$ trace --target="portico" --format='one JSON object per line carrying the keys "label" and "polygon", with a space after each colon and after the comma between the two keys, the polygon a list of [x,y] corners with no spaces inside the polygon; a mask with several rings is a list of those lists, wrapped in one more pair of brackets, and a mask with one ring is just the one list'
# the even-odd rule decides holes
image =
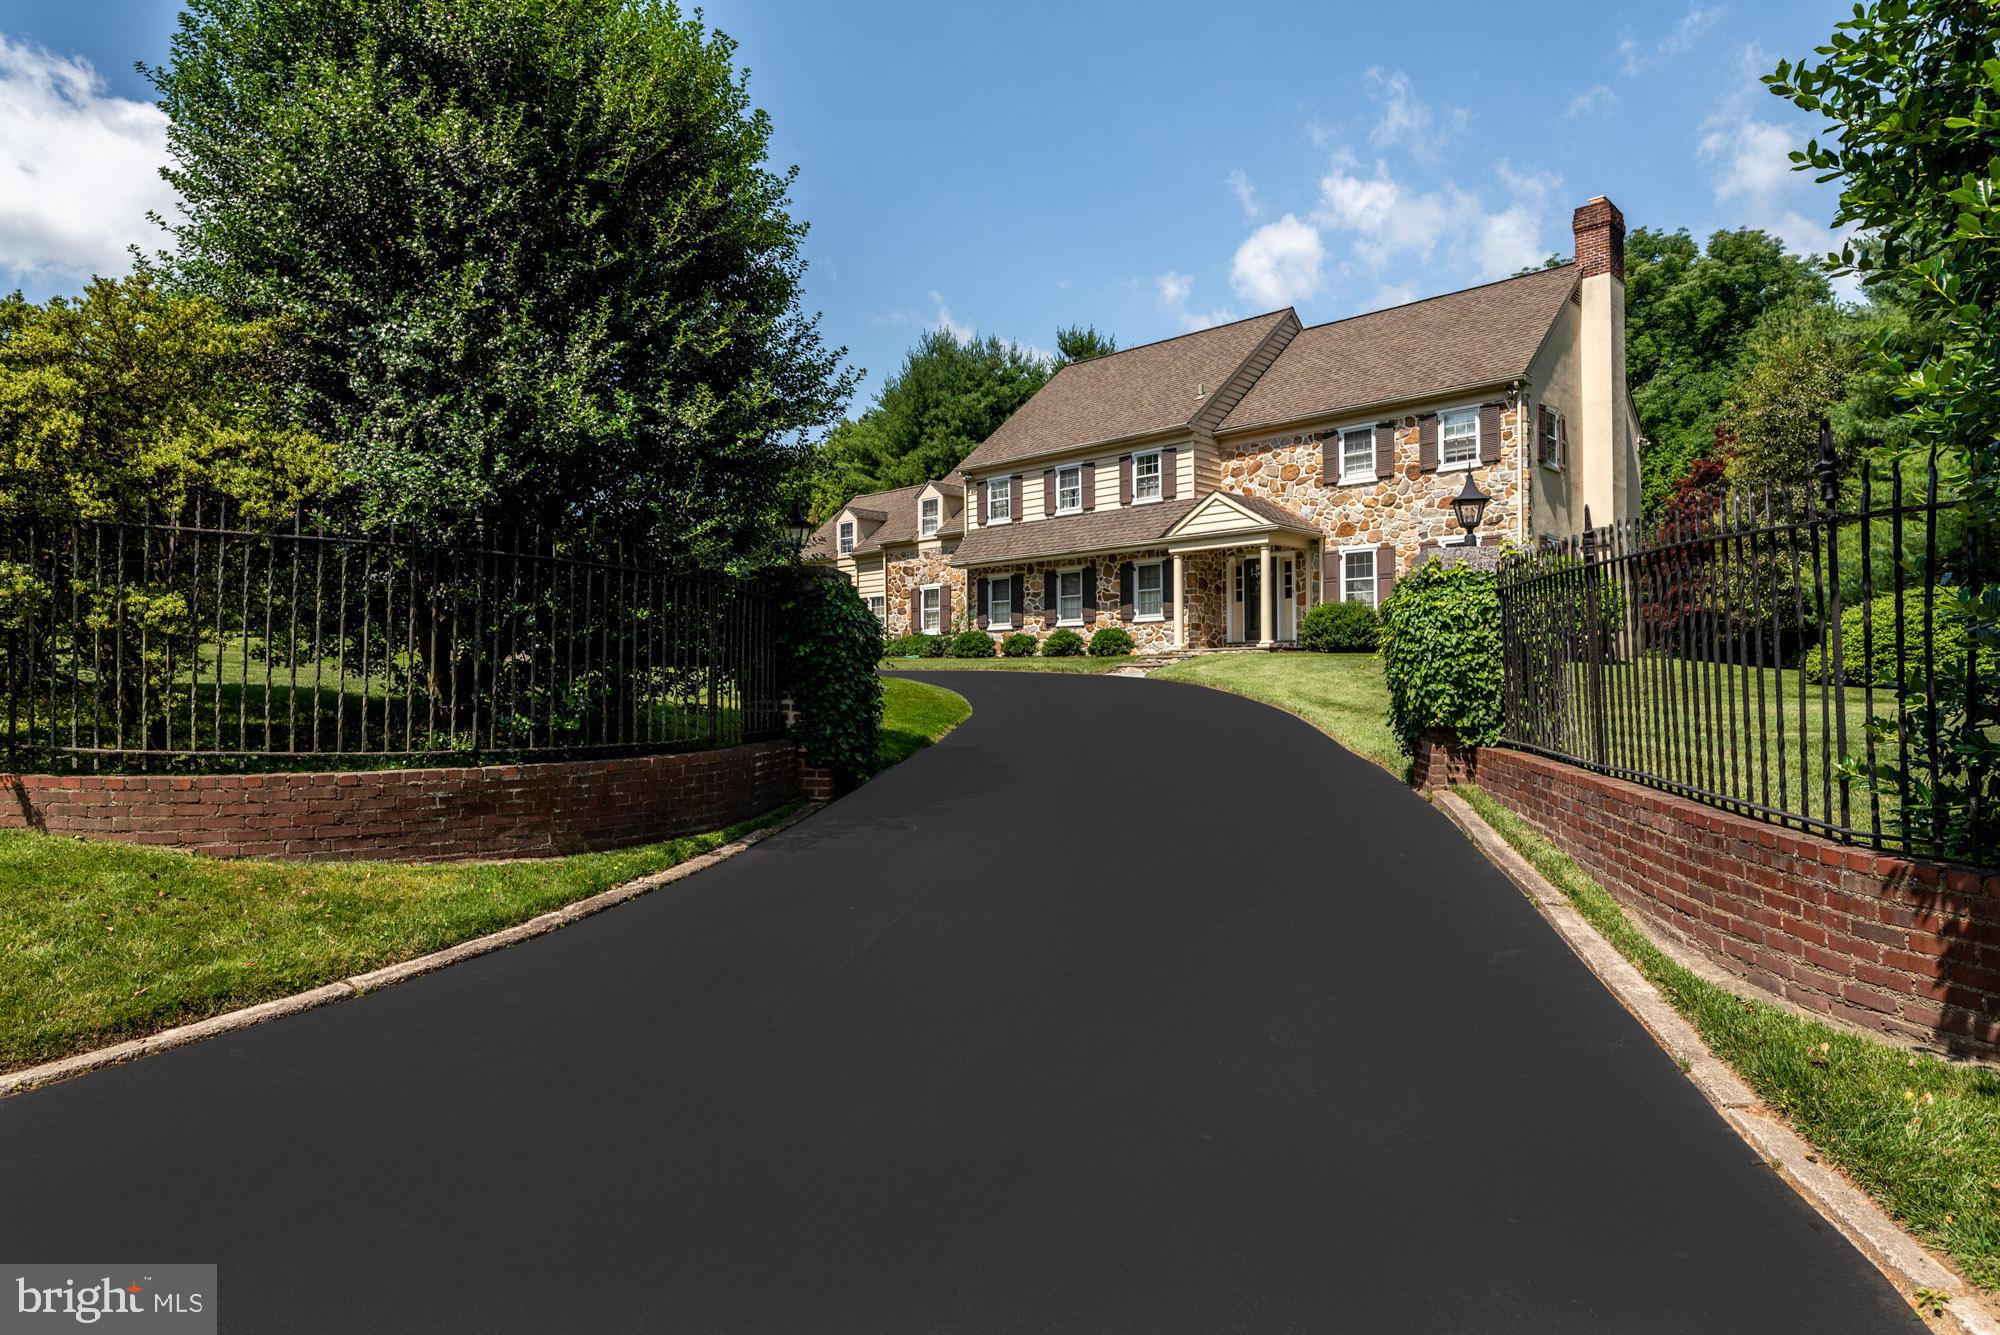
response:
{"label": "portico", "polygon": [[[1188,648],[1208,648],[1242,644],[1268,649],[1296,640],[1302,610],[1312,603],[1322,535],[1308,520],[1261,498],[1218,492],[1206,498],[1169,529],[1164,540],[1174,564],[1175,586],[1189,591],[1176,605],[1175,643]],[[1212,598],[1201,597],[1209,584],[1217,585]]]}

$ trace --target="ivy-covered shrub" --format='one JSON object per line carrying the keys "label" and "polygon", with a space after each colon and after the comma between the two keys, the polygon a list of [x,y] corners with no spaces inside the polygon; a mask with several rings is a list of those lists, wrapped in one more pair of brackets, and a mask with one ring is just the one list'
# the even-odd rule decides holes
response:
{"label": "ivy-covered shrub", "polygon": [[792,732],[810,763],[827,767],[842,785],[856,782],[874,770],[883,709],[881,684],[875,669],[881,649],[880,625],[848,581],[836,578],[801,576],[785,596],[780,623],[779,655],[782,690],[792,698],[800,717]]}
{"label": "ivy-covered shrub", "polygon": [[1036,638],[1031,634],[1024,632],[1015,632],[1004,639],[1000,649],[1005,656],[1012,658],[1033,656],[1037,647]]}
{"label": "ivy-covered shrub", "polygon": [[1390,723],[1405,753],[1412,753],[1424,730],[1439,727],[1473,747],[1495,744],[1501,735],[1504,674],[1499,598],[1493,572],[1430,561],[1401,579],[1382,611],[1381,645],[1390,700]]}
{"label": "ivy-covered shrub", "polygon": [[919,633],[902,636],[887,642],[882,649],[883,659],[944,656],[945,642],[942,637]]}
{"label": "ivy-covered shrub", "polygon": [[1085,642],[1073,629],[1062,628],[1049,635],[1042,645],[1042,653],[1044,657],[1068,657],[1083,655]]}
{"label": "ivy-covered shrub", "polygon": [[[1894,592],[1843,609],[1841,620],[1841,653],[1838,661],[1833,659],[1830,635],[1826,647],[1826,669],[1822,669],[1821,649],[1816,646],[1804,650],[1802,663],[1809,679],[1815,682],[1838,675],[1849,686],[1871,685],[1921,691],[1926,683],[1922,629],[1924,618],[1923,588],[1919,585],[1905,590],[1902,619],[1904,643],[1899,684],[1896,643],[1897,621]],[[1939,593],[1933,600],[1933,668],[1939,697],[1963,697],[1967,649],[1965,624],[1955,613],[1955,605],[1948,593]],[[1977,670],[1982,680],[2000,672],[2000,653],[1982,652]]]}
{"label": "ivy-covered shrub", "polygon": [[988,633],[975,629],[968,629],[959,633],[949,641],[948,657],[969,659],[995,657],[996,653],[994,642]]}
{"label": "ivy-covered shrub", "polygon": [[1371,652],[1378,647],[1380,618],[1372,604],[1356,601],[1322,603],[1312,607],[1301,621],[1299,635],[1300,646],[1314,652]]}
{"label": "ivy-covered shrub", "polygon": [[1089,655],[1097,657],[1111,657],[1129,655],[1134,651],[1135,643],[1131,634],[1121,627],[1107,626],[1096,630],[1089,642]]}

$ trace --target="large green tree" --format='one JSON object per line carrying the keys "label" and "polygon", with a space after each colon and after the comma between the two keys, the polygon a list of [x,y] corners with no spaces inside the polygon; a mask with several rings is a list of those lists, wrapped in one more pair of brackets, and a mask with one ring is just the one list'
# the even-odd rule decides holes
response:
{"label": "large green tree", "polygon": [[836,417],[850,386],[800,302],[802,224],[789,214],[790,173],[768,169],[771,121],[750,103],[731,40],[659,0],[189,0],[165,68],[149,70],[169,118],[170,178],[184,201],[168,270],[176,281],[244,313],[284,317],[297,333],[295,414],[342,447],[361,518],[453,538],[485,525],[588,529],[604,542],[645,540],[712,564],[771,549],[808,433]]}

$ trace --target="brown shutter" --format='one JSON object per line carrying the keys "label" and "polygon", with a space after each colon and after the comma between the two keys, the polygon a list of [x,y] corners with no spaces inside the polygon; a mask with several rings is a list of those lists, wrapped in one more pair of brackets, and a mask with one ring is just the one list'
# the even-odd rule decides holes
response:
{"label": "brown shutter", "polygon": [[1374,428],[1376,475],[1378,479],[1387,479],[1395,473],[1395,424],[1391,422],[1380,422]]}
{"label": "brown shutter", "polygon": [[982,481],[977,484],[975,506],[976,523],[983,526],[987,521],[988,514],[987,499],[988,482]]}
{"label": "brown shutter", "polygon": [[1342,569],[1343,556],[1337,548],[1328,548],[1323,551],[1322,568],[1322,601],[1329,602],[1341,601],[1344,596],[1344,573]]}
{"label": "brown shutter", "polygon": [[1010,578],[1010,603],[1012,624],[1018,627],[1026,625],[1025,602],[1025,575],[1017,573]]}
{"label": "brown shutter", "polygon": [[1133,498],[1133,457],[1128,454],[1119,457],[1119,502],[1121,506],[1129,505]]}
{"label": "brown shutter", "polygon": [[1094,566],[1085,566],[1081,572],[1082,594],[1082,619],[1085,624],[1094,624],[1097,616],[1098,595],[1096,570]]}
{"label": "brown shutter", "polygon": [[1395,548],[1390,544],[1384,543],[1376,547],[1376,604],[1378,608],[1388,600],[1396,581],[1395,566]]}
{"label": "brown shutter", "polygon": [[1569,460],[1569,456],[1566,427],[1566,416],[1557,413],[1556,419],[1557,455],[1557,465],[1566,468]]}
{"label": "brown shutter", "polygon": [[976,624],[979,629],[986,629],[990,619],[990,589],[986,577],[976,577]]}
{"label": "brown shutter", "polygon": [[1171,621],[1174,616],[1174,561],[1170,558],[1161,561],[1162,614],[1164,619]]}
{"label": "brown shutter", "polygon": [[1161,495],[1164,500],[1174,500],[1177,496],[1177,448],[1167,447],[1161,451]]}
{"label": "brown shutter", "polygon": [[910,610],[909,633],[921,633],[923,629],[921,612],[922,592],[921,587],[912,587],[910,594]]}
{"label": "brown shutter", "polygon": [[1045,516],[1055,515],[1058,505],[1057,498],[1056,469],[1045,469],[1043,477],[1043,500]]}
{"label": "brown shutter", "polygon": [[1015,474],[1008,481],[1010,492],[1010,516],[1015,520],[1020,520],[1024,517],[1023,506],[1023,475]]}
{"label": "brown shutter", "polygon": [[1479,408],[1480,462],[1484,465],[1498,464],[1501,455],[1503,403],[1490,401]]}
{"label": "brown shutter", "polygon": [[1045,573],[1043,609],[1046,626],[1052,627],[1059,618],[1059,575],[1054,569]]}
{"label": "brown shutter", "polygon": [[1439,420],[1437,414],[1429,413],[1418,417],[1420,470],[1427,472],[1435,471],[1439,463]]}
{"label": "brown shutter", "polygon": [[1131,623],[1135,616],[1134,601],[1135,564],[1129,561],[1119,564],[1119,619]]}
{"label": "brown shutter", "polygon": [[1095,464],[1093,460],[1082,465],[1081,475],[1082,509],[1086,512],[1094,511],[1095,503]]}
{"label": "brown shutter", "polygon": [[939,634],[949,634],[952,622],[951,587],[947,584],[940,586],[940,609]]}

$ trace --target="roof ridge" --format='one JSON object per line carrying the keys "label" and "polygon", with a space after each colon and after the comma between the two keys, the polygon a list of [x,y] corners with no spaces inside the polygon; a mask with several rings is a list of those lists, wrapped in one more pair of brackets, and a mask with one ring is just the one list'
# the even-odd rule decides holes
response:
{"label": "roof ridge", "polygon": [[1564,269],[1574,269],[1577,263],[1572,259],[1566,263],[1469,286],[1335,319],[1302,328],[1301,333],[1395,312],[1509,283],[1522,281]]}

